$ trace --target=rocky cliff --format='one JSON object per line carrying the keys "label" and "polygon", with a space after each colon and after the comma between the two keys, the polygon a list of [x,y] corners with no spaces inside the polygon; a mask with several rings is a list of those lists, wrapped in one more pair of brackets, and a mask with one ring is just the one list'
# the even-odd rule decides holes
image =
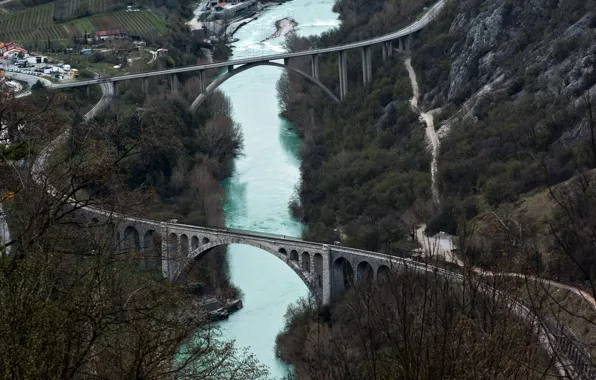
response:
{"label": "rocky cliff", "polygon": [[[596,57],[596,46],[593,42],[596,17],[592,11],[593,5],[585,1],[571,1],[533,0],[521,2],[506,0],[461,0],[452,2],[446,16],[452,19],[448,29],[437,35],[432,36],[437,30],[432,28],[425,41],[436,45],[441,38],[451,46],[441,61],[434,64],[449,64],[448,78],[438,83],[434,80],[428,84],[423,102],[434,107],[439,107],[451,102],[459,105],[473,98],[477,99],[487,93],[498,94],[501,90],[514,99],[522,98],[527,92],[569,98],[577,98],[596,83],[596,75],[593,68]],[[428,47],[423,44],[420,59],[427,58],[424,53]],[[433,76],[427,76],[426,80],[431,80]],[[483,91],[489,87],[492,91]],[[473,101],[468,106],[476,105]]]}
{"label": "rocky cliff", "polygon": [[[424,31],[413,53],[413,62],[422,80],[422,107],[428,109],[442,108],[437,114],[438,125],[450,130],[441,143],[438,178],[442,204],[428,223],[431,231],[446,230],[454,233],[461,229],[461,223],[486,219],[487,214],[501,212],[505,206],[514,208],[530,195],[589,171],[596,166],[595,125],[593,115],[596,80],[594,65],[596,61],[596,1],[567,1],[539,0],[520,1],[501,0],[453,0],[432,27]],[[500,240],[498,252],[486,254],[479,264],[493,264],[497,256],[503,257],[509,265],[519,248],[507,247]],[[551,243],[541,244],[557,262],[546,269],[554,272],[563,266],[562,257],[571,254],[583,255],[571,248],[564,255]],[[557,233],[552,221],[526,217],[523,221],[527,236],[547,225]],[[559,220],[572,215],[559,207],[553,218]],[[555,202],[554,196],[544,198],[548,202]],[[587,180],[583,189],[592,188]],[[544,204],[537,207],[544,209],[551,206]],[[582,224],[593,224],[587,218]],[[589,267],[592,261],[583,262]],[[478,259],[478,251],[472,257]],[[495,247],[493,240],[488,246]]]}

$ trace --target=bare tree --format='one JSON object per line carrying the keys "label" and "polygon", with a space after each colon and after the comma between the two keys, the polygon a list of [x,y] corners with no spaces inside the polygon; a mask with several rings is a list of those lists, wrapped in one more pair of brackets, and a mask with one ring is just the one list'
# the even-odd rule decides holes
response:
{"label": "bare tree", "polygon": [[[119,123],[90,125],[75,132],[62,148],[47,156],[42,148],[67,128],[72,115],[64,112],[65,99],[44,96],[30,100],[0,100],[0,115],[7,125],[23,125],[14,135],[13,145],[24,144],[29,147],[20,163],[3,157],[0,163],[0,184],[16,194],[10,205],[9,221],[13,238],[11,255],[0,256],[0,378],[95,379],[249,379],[262,377],[266,372],[251,355],[236,350],[231,342],[223,342],[207,316],[183,290],[173,286],[157,272],[145,269],[142,264],[143,253],[136,248],[125,247],[118,241],[119,211],[143,214],[148,196],[139,191],[129,191],[119,170],[146,145],[142,142],[124,141],[126,149],[117,149],[104,137],[114,133]],[[86,210],[90,205],[105,211],[101,220],[94,221]],[[34,165],[41,154],[43,165]],[[43,114],[29,111],[43,108]]]}

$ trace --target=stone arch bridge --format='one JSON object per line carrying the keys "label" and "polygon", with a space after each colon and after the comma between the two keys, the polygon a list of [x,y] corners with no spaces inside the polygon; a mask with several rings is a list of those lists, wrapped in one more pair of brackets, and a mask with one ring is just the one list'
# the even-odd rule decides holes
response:
{"label": "stone arch bridge", "polygon": [[[149,267],[160,268],[163,276],[175,282],[192,262],[201,258],[215,248],[232,244],[242,244],[260,248],[281,260],[293,270],[306,285],[321,305],[325,305],[342,295],[347,287],[362,281],[380,281],[391,272],[406,267],[421,274],[432,272],[446,279],[461,282],[466,280],[462,274],[412,260],[364,250],[307,241],[296,238],[264,233],[218,228],[201,227],[170,222],[160,222],[139,218],[110,214],[102,210],[89,207],[83,209],[91,223],[110,223],[118,226],[116,235],[119,252],[139,251],[143,253],[143,259]],[[566,379],[569,374],[578,379],[594,379],[596,372],[589,355],[569,330],[547,319],[541,319],[519,301],[485,284],[473,280],[481,291],[491,295],[508,307],[511,312],[534,326],[539,341],[550,357],[555,358],[557,371]]]}
{"label": "stone arch bridge", "polygon": [[[334,245],[306,241],[296,238],[272,234],[230,229],[201,227],[170,222],[158,222],[145,219],[110,215],[100,210],[89,208],[85,209],[91,223],[110,223],[118,225],[116,237],[118,250],[122,253],[137,251],[142,252],[144,264],[153,269],[160,268],[163,276],[175,282],[182,276],[186,268],[195,260],[199,260],[215,248],[232,244],[242,244],[252,246],[267,252],[279,259],[291,268],[315,296],[320,304],[328,304],[331,300],[340,296],[350,285],[363,281],[373,281],[381,279],[397,266],[404,264],[404,259],[394,257],[384,254]],[[422,265],[409,260],[405,260],[413,265]]]}

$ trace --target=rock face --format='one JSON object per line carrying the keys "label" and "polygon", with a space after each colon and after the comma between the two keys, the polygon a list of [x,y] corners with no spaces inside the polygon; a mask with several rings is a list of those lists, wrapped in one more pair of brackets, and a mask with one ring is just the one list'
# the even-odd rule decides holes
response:
{"label": "rock face", "polygon": [[[500,0],[455,0],[452,6],[451,22],[448,29],[441,32],[450,37],[451,44],[445,47],[448,51],[442,64],[449,64],[449,72],[444,80],[429,82],[424,92],[423,105],[430,109],[453,103],[459,106],[467,104],[462,110],[472,117],[476,102],[494,102],[495,93],[513,99],[529,93],[539,96],[557,96],[571,101],[580,97],[596,84],[596,73],[593,68],[596,61],[596,44],[593,39],[596,16],[585,1],[573,0],[563,2],[551,0],[532,0],[522,1]],[[491,87],[490,94],[483,93],[482,88]],[[434,78],[425,77],[428,82]]]}

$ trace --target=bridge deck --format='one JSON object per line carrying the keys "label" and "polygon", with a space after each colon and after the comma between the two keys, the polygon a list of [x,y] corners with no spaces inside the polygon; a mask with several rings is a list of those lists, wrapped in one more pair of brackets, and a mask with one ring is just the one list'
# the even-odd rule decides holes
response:
{"label": "bridge deck", "polygon": [[423,15],[420,19],[409,25],[395,32],[367,40],[325,48],[289,53],[275,54],[227,61],[202,65],[193,65],[182,67],[110,77],[101,78],[84,81],[53,85],[52,88],[57,89],[77,87],[109,82],[116,82],[186,72],[198,71],[210,69],[214,69],[260,62],[280,60],[349,50],[373,45],[394,40],[403,37],[408,36],[420,30],[430,23],[439,13],[445,4],[445,0],[440,0]]}

